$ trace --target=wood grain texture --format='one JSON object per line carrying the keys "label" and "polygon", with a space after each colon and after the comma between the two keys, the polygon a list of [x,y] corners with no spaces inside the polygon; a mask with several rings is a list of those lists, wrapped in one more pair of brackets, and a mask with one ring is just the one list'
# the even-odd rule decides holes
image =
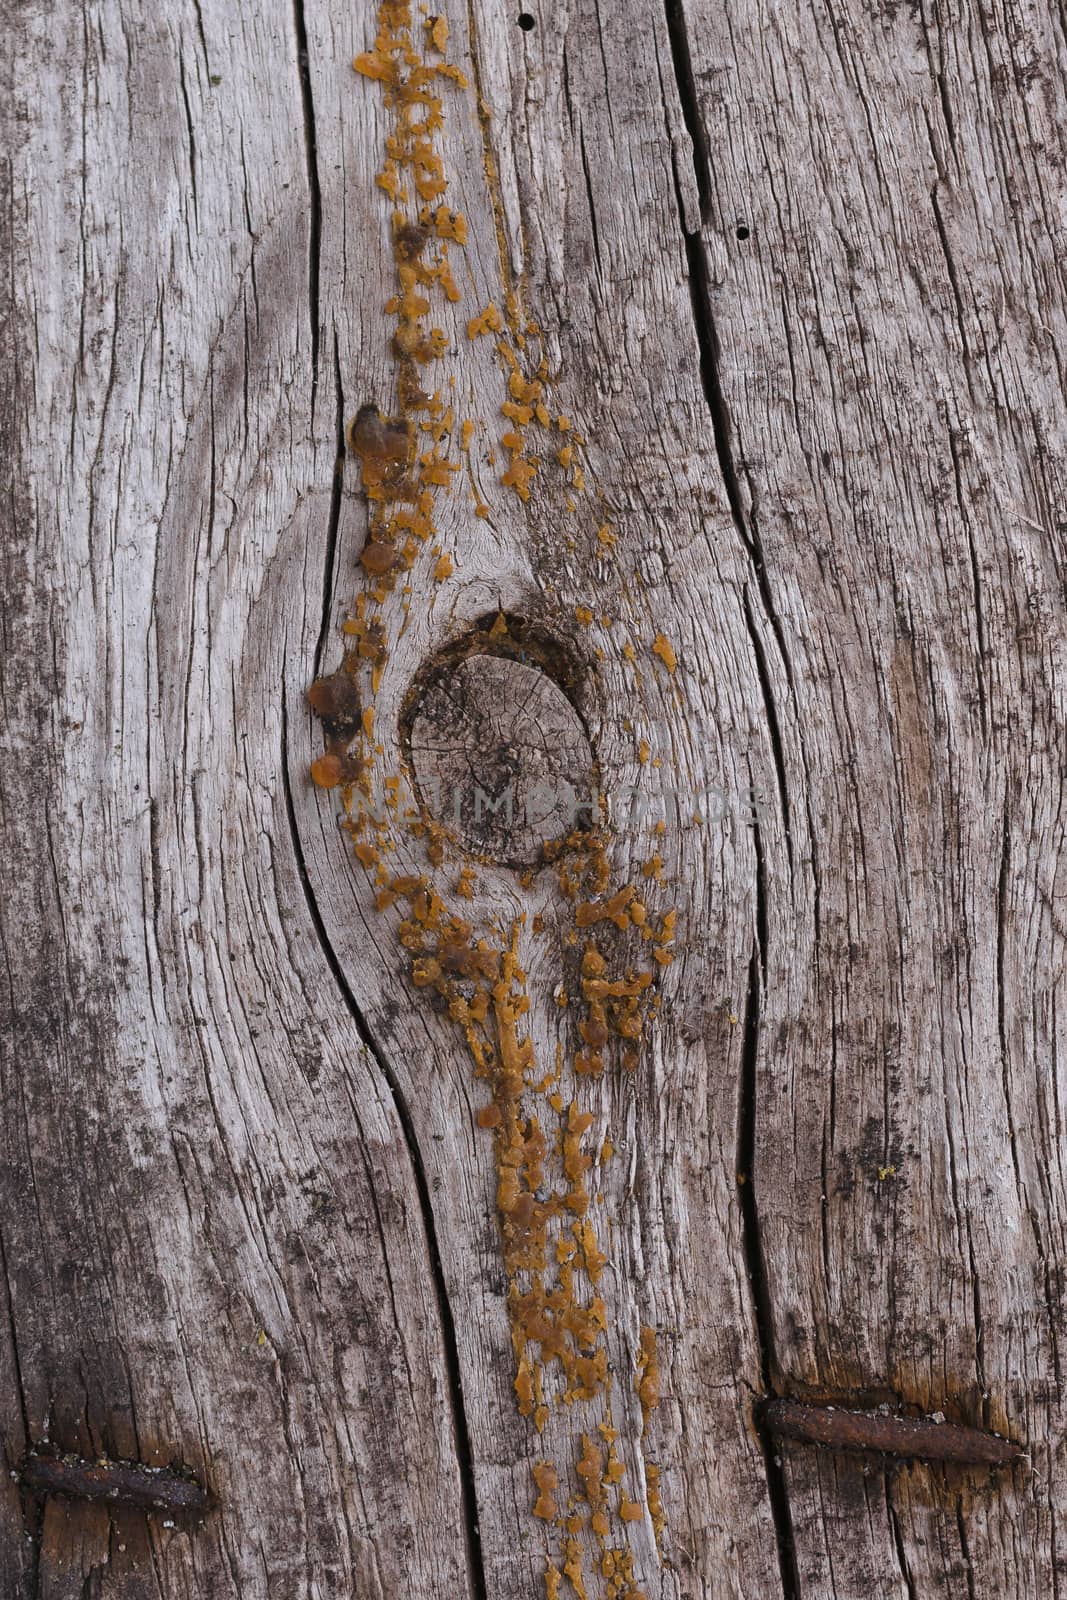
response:
{"label": "wood grain texture", "polygon": [[[448,56],[470,81],[447,86],[436,144],[468,241],[448,255],[463,299],[432,305],[450,350],[429,370],[474,431],[457,481],[435,499],[435,543],[455,569],[440,582],[428,547],[380,606],[389,653],[373,692],[376,775],[405,783],[411,686],[459,640],[503,611],[552,643],[611,805],[611,884],[638,883],[652,915],[678,914],[637,1067],[577,1078],[575,913],[552,866],[527,874],[399,829],[390,870],[425,875],[448,901],[472,867],[471,923],[520,930],[532,1054],[592,1116],[589,1188],[604,1244],[612,1414],[634,1499],[634,1585],[651,1600],[1057,1597],[1063,1584],[1063,1217],[1064,750],[1063,17],[1049,5],[716,8],[706,0],[567,2],[529,14],[476,0],[448,8]],[[304,691],[340,663],[369,515],[343,429],[362,405],[398,406],[391,208],[376,181],[392,122],[381,90],[350,67],[376,34],[376,8],[317,0],[256,10],[211,0],[150,14],[130,0],[20,11],[14,19],[4,202],[3,614],[0,923],[6,985],[0,1084],[0,1425],[9,1469],[34,1445],[189,1468],[218,1500],[201,1529],[0,1485],[0,1588],[22,1597],[191,1596],[533,1600],[559,1540],[533,1513],[535,1463],[550,1458],[575,1492],[578,1439],[604,1402],[552,1406],[542,1435],[519,1413],[486,1096],[458,1028],[411,983],[399,923],[308,770],[323,744]],[[1027,1460],[998,1477],[921,1464],[886,1469],[762,1436],[752,1403],[764,1393],[935,1411],[1021,1442]],[[585,489],[547,443],[527,503],[502,484],[507,366],[466,321],[512,289],[541,332],[549,410],[573,419]],[[644,1328],[657,1330],[662,1398],[644,1429],[636,1376]],[[648,1509],[649,1464],[662,1467],[663,1560]],[[603,945],[621,964],[643,947],[608,930]],[[589,1600],[608,1595],[582,1532]]]}
{"label": "wood grain texture", "polygon": [[45,1437],[78,1453],[186,1463],[227,1508],[199,1533],[56,1500],[25,1526],[16,1485],[3,1475],[6,1594],[389,1595],[401,1567],[415,1591],[463,1593],[468,1581],[461,1488],[431,1257],[402,1122],[317,939],[289,814],[285,745],[318,640],[335,443],[332,410],[315,409],[308,289],[310,215],[294,18],[279,10],[255,24],[226,10],[160,16],[112,6],[85,13],[21,14],[12,191],[6,213],[16,296],[9,334],[11,421],[21,469],[6,497],[4,932],[8,1004],[3,1083],[5,1323],[2,1396],[7,1463]]}
{"label": "wood grain texture", "polygon": [[866,1557],[843,1579],[821,1515],[843,1469],[802,1456],[790,1460],[791,1493],[813,1508],[796,1541],[802,1586],[823,1593],[928,1593],[943,1572],[950,1592],[1056,1595],[1062,1583],[1063,1071],[1056,1018],[1063,996],[1064,567],[1063,234],[1062,16],[1052,8],[981,5],[972,11],[841,8],[760,12],[744,30],[726,29],[709,8],[687,8],[695,101],[708,159],[702,241],[740,523],[762,555],[771,627],[765,634],[792,850],[767,846],[767,975],[758,1066],[757,1187],[777,1385],[839,1392],[881,1386],[918,1406],[998,1428],[1028,1445],[1033,1477],[989,1493],[916,1470],[868,1522]]}
{"label": "wood grain texture", "polygon": [[410,733],[410,761],[413,779],[424,808],[445,827],[460,847],[515,867],[538,861],[545,842],[565,839],[591,812],[596,784],[592,753],[581,720],[564,693],[545,672],[527,662],[481,653],[441,671],[419,691]]}

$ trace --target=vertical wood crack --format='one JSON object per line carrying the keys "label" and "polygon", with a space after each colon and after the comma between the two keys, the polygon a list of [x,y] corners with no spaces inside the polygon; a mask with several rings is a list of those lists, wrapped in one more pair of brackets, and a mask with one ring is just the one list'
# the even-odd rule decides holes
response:
{"label": "vertical wood crack", "polygon": [[[746,1273],[751,1289],[763,1392],[774,1393],[773,1378],[776,1368],[773,1338],[773,1321],[765,1272],[757,1197],[753,1179],[756,1148],[756,1121],[760,1016],[765,973],[767,932],[766,921],[765,872],[758,826],[755,831],[758,864],[757,881],[757,931],[749,966],[749,980],[745,1006],[738,1122],[737,1172],[744,1177],[739,1194]],[[769,1501],[778,1545],[778,1560],[784,1600],[798,1600],[801,1594],[787,1482],[775,1441],[757,1416],[755,1420],[764,1459]]]}
{"label": "vertical wood crack", "polygon": [[309,236],[308,289],[311,344],[311,421],[314,425],[318,381],[319,321],[321,255],[321,193],[317,161],[317,141],[313,92],[311,82],[307,31],[303,0],[292,0],[305,141],[309,205]]}
{"label": "vertical wood crack", "polygon": [[[756,938],[750,961],[745,1013],[738,1121],[737,1170],[746,1178],[740,1190],[743,1248],[750,1285],[764,1391],[770,1392],[774,1370],[773,1323],[765,1274],[758,1204],[754,1185],[760,1018],[768,962],[767,873],[758,823],[754,830],[756,857]],[[712,308],[707,260],[701,233],[686,227],[684,202],[675,173],[676,204],[686,253],[691,304],[698,346],[701,379],[728,504],[740,540],[751,562],[764,614],[775,639],[791,691],[792,677],[780,625],[769,589],[757,527],[746,518],[733,446],[733,428],[721,386],[719,345]],[[707,219],[710,202],[710,157],[697,99],[682,0],[665,0],[666,19],[683,118],[692,141],[701,223]],[[768,1497],[777,1539],[780,1578],[784,1600],[798,1600],[801,1592],[786,1478],[773,1438],[757,1423],[765,1463]],[[777,780],[789,866],[793,870],[789,801],[781,730],[764,648],[746,584],[744,594],[745,620],[755,656]]]}
{"label": "vertical wood crack", "polygon": [[[178,62],[179,84],[182,98],[186,124],[189,152],[190,184],[190,194],[194,221],[199,224],[199,214],[197,180],[197,153],[194,127],[186,80],[184,58],[179,55]],[[101,427],[101,440],[103,437],[103,427]]]}
{"label": "vertical wood crack", "polygon": [[698,105],[685,19],[683,0],[665,0],[666,21],[683,120],[691,141],[701,224],[708,222],[711,202],[710,160],[707,137]]}
{"label": "vertical wood crack", "polygon": [[[686,228],[684,202],[675,176],[676,200],[685,249],[692,311],[699,352],[701,382],[711,422],[716,453],[732,518],[755,575],[764,615],[774,637],[789,687],[793,688],[792,672],[779,620],[769,588],[760,537],[754,518],[746,517],[733,445],[733,428],[721,386],[719,345],[712,308],[707,259],[701,234]],[[756,656],[774,760],[791,874],[793,867],[789,801],[779,719],[767,671],[766,654],[750,609],[746,602],[746,624]],[[668,19],[677,85],[687,126],[700,122],[683,20],[671,21],[679,9],[668,0]],[[706,150],[694,140],[694,161],[702,216],[708,169]]]}
{"label": "vertical wood crack", "polygon": [[283,692],[281,766],[285,808],[297,868],[311,923],[337,990],[352,1019],[361,1042],[378,1069],[391,1098],[407,1150],[419,1205],[439,1320],[460,1485],[468,1572],[473,1600],[488,1600],[478,1518],[471,1442],[464,1401],[457,1335],[437,1237],[429,1185],[410,1111],[398,1081],[375,1042],[331,942],[310,879],[299,833],[289,771],[288,703]]}
{"label": "vertical wood crack", "polygon": [[329,630],[343,489],[343,479],[346,454],[345,435],[345,399],[340,365],[338,337],[335,326],[333,336],[333,359],[336,405],[335,422],[335,452],[323,568],[323,587],[322,616],[314,657],[314,677],[320,676]]}
{"label": "vertical wood crack", "polygon": [[885,1488],[887,1509],[894,1548],[900,1568],[901,1575],[906,1587],[908,1600],[919,1600],[908,1557],[905,1539],[899,1516],[892,1502],[891,1495],[890,1481],[887,1477]]}

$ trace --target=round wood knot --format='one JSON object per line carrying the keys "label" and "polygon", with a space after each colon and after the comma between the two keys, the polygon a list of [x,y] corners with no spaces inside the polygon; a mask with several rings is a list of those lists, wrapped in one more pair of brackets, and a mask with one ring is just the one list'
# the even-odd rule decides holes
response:
{"label": "round wood knot", "polygon": [[511,866],[537,863],[544,844],[590,824],[595,785],[593,753],[579,714],[558,685],[542,669],[501,655],[475,654],[438,675],[424,691],[411,724],[410,747],[412,764],[420,798],[427,811],[473,852]]}

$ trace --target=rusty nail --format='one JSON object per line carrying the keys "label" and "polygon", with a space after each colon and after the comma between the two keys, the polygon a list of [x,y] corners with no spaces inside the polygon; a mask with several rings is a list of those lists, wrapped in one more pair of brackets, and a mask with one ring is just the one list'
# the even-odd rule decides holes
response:
{"label": "rusty nail", "polygon": [[1025,1451],[1015,1442],[982,1430],[925,1417],[907,1418],[875,1413],[851,1411],[834,1406],[809,1404],[782,1399],[769,1399],[758,1404],[757,1415],[765,1427],[776,1436],[823,1446],[838,1451],[865,1451],[907,1458],[975,1466],[999,1466],[1019,1458]]}
{"label": "rusty nail", "polygon": [[210,1497],[205,1489],[193,1479],[172,1469],[147,1467],[139,1463],[104,1458],[89,1460],[72,1455],[46,1455],[31,1451],[23,1460],[19,1472],[22,1482],[37,1495],[57,1494],[136,1507],[149,1511],[160,1509],[182,1512],[197,1512],[208,1509]]}

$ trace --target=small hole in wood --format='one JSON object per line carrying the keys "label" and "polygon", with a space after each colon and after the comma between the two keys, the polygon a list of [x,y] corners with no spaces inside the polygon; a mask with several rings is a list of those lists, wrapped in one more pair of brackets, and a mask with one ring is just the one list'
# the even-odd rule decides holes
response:
{"label": "small hole in wood", "polygon": [[751,229],[746,224],[740,223],[736,229],[736,236],[739,241],[746,241],[750,236]]}
{"label": "small hole in wood", "polygon": [[530,13],[524,12],[519,15],[518,20],[519,27],[525,31],[530,31],[534,29],[535,25],[535,18]]}

